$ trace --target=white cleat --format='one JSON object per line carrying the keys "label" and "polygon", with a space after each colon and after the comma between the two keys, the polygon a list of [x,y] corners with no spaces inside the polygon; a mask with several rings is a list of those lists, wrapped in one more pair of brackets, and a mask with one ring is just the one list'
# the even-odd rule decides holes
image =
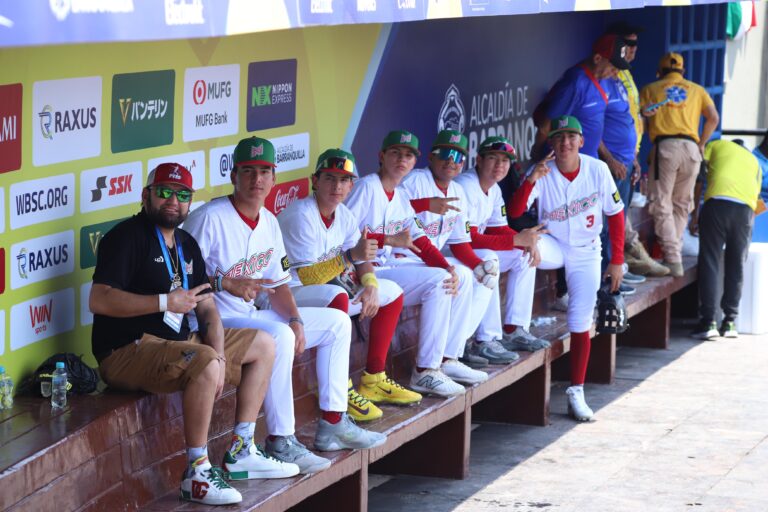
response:
{"label": "white cleat", "polygon": [[409,387],[413,390],[423,394],[429,394],[444,397],[450,397],[460,395],[465,393],[465,388],[443,373],[442,371],[428,368],[420,372],[414,367],[412,374]]}
{"label": "white cleat", "polygon": [[441,371],[447,376],[454,381],[470,385],[484,382],[488,380],[488,374],[482,371],[473,369],[455,359],[449,359],[441,364]]}
{"label": "white cleat", "polygon": [[568,412],[571,417],[578,421],[585,422],[592,421],[594,414],[591,408],[586,403],[584,396],[583,386],[571,386],[566,389],[566,393],[568,397]]}

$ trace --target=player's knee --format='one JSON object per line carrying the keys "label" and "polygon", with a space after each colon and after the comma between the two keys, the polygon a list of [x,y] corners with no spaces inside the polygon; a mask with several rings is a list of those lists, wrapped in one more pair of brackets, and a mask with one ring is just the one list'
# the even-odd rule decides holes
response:
{"label": "player's knee", "polygon": [[472,270],[467,267],[463,265],[456,265],[455,270],[459,279],[459,289],[461,290],[473,285],[474,277]]}
{"label": "player's knee", "polygon": [[337,338],[342,339],[351,339],[351,319],[348,314],[334,309],[329,309],[323,312],[323,316],[329,321],[331,330],[337,334]]}
{"label": "player's knee", "polygon": [[283,354],[288,353],[293,354],[295,345],[295,336],[294,332],[287,324],[279,323],[275,323],[271,328],[269,333],[268,333],[273,340],[273,350],[278,357]]}
{"label": "player's knee", "polygon": [[385,305],[392,302],[404,293],[401,287],[393,281],[382,279],[378,281],[380,301],[381,305]]}
{"label": "player's knee", "polygon": [[484,261],[486,261],[494,259],[498,261],[499,257],[495,251],[490,249],[475,249],[475,252],[478,257]]}

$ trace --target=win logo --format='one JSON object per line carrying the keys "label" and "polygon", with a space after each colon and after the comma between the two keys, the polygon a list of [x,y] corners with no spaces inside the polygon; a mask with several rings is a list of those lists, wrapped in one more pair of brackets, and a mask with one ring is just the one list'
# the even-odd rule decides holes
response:
{"label": "win logo", "polygon": [[53,298],[47,302],[49,303],[37,306],[29,305],[29,313],[31,326],[34,330],[35,334],[38,334],[47,330],[47,324],[51,323]]}

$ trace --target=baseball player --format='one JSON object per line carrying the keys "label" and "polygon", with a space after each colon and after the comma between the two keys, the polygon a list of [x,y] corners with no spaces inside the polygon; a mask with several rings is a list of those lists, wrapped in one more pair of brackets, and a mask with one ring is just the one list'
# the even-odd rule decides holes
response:
{"label": "baseball player", "polygon": [[570,298],[568,305],[567,320],[571,338],[571,386],[567,388],[569,412],[577,421],[590,421],[594,413],[585,402],[583,389],[590,348],[589,330],[592,325],[596,294],[601,284],[601,254],[600,237],[603,214],[607,215],[612,253],[606,273],[610,278],[612,291],[618,290],[622,277],[623,251],[623,205],[607,165],[593,157],[578,153],[584,143],[581,124],[574,116],[562,116],[552,120],[548,137],[553,151],[544,159],[536,164],[510,202],[510,215],[519,215],[538,198],[539,223],[546,223],[549,233],[541,236],[538,244],[541,260],[539,268],[551,269],[564,267]]}
{"label": "baseball player", "polygon": [[477,250],[493,250],[500,262],[500,272],[508,272],[508,277],[505,298],[503,335],[499,318],[499,295],[497,291],[475,336],[475,340],[468,345],[469,352],[491,359],[491,355],[486,349],[487,341],[500,337],[504,349],[511,351],[522,350],[533,351],[549,347],[549,341],[537,338],[528,332],[532,311],[538,253],[536,246],[540,233],[545,233],[540,226],[516,232],[509,227],[501,190],[498,183],[506,177],[512,164],[517,160],[515,151],[509,140],[500,136],[492,136],[484,140],[479,146],[476,167],[458,175],[455,180],[463,189],[466,199],[466,213],[470,226],[471,246]]}
{"label": "baseball player", "polygon": [[[384,370],[388,348],[395,331],[403,303],[403,290],[393,281],[376,278],[371,261],[375,259],[378,246],[376,240],[361,236],[356,219],[342,202],[352,190],[355,167],[353,155],[340,149],[329,149],[320,155],[312,179],[313,196],[294,202],[278,216],[292,269],[291,290],[298,306],[332,307],[362,318],[370,317],[370,337],[366,367],[362,375],[358,394],[372,402],[405,405],[419,402],[422,396],[401,386],[387,376]],[[357,421],[373,420],[383,416],[380,408],[367,403],[349,403],[349,414]]]}
{"label": "baseball player", "polygon": [[[445,254],[451,254],[455,257],[448,260],[459,268],[473,284],[471,305],[461,333],[467,341],[479,329],[476,340],[483,345],[477,352],[491,364],[506,364],[519,359],[518,354],[508,351],[496,340],[502,338],[498,290],[498,259],[495,252],[483,249],[477,254],[471,246],[470,224],[466,215],[467,203],[462,187],[452,180],[461,172],[467,153],[467,138],[459,132],[451,130],[443,130],[437,136],[430,151],[428,168],[416,170],[405,178],[401,186],[411,201],[418,218],[431,242]],[[445,208],[429,209],[427,200],[442,197],[452,203]]]}
{"label": "baseball player", "polygon": [[[346,201],[346,205],[356,218],[359,231],[367,231],[379,244],[374,266],[377,277],[394,281],[404,290],[404,306],[421,305],[419,321],[419,343],[416,364],[411,376],[410,387],[418,392],[446,396],[461,394],[466,390],[456,382],[471,384],[487,381],[487,374],[470,368],[459,362],[458,357],[463,353],[467,320],[466,314],[470,309],[472,277],[468,271],[457,268],[450,264],[424,234],[416,219],[415,213],[399,184],[413,168],[419,154],[417,137],[408,131],[392,131],[385,137],[379,154],[380,170],[358,180]],[[402,253],[394,254],[394,249],[409,249],[411,258]]]}
{"label": "baseball player", "polygon": [[351,325],[348,315],[334,309],[297,307],[288,285],[291,280],[288,260],[277,220],[263,205],[274,184],[275,155],[273,145],[266,139],[252,137],[240,141],[233,152],[234,168],[230,176],[235,189],[231,196],[217,198],[195,210],[185,223],[185,228],[197,239],[202,251],[224,327],[256,327],[270,333],[276,342],[275,362],[265,401],[268,436],[266,444],[267,453],[278,459],[296,463],[305,474],[330,466],[330,462],[311,453],[295,438],[292,384],[293,353],[300,354],[307,348],[318,347],[316,368],[322,417],[319,421],[314,444],[319,451],[375,447],[387,441],[385,435],[360,429],[347,417],[347,387]]}

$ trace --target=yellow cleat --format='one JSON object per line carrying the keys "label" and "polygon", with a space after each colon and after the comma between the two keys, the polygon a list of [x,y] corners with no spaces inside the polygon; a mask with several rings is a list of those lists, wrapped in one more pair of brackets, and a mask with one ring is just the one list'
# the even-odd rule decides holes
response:
{"label": "yellow cleat", "polygon": [[401,405],[409,405],[417,403],[422,400],[422,395],[414,391],[405,388],[389,377],[383,371],[375,374],[369,374],[364,371],[361,380],[359,391],[362,396],[373,402],[379,403],[380,402]]}
{"label": "yellow cleat", "polygon": [[347,414],[357,422],[362,422],[375,420],[382,417],[383,413],[381,409],[376,406],[373,402],[359,394],[354,388],[351,378],[349,379],[348,386],[348,407]]}

